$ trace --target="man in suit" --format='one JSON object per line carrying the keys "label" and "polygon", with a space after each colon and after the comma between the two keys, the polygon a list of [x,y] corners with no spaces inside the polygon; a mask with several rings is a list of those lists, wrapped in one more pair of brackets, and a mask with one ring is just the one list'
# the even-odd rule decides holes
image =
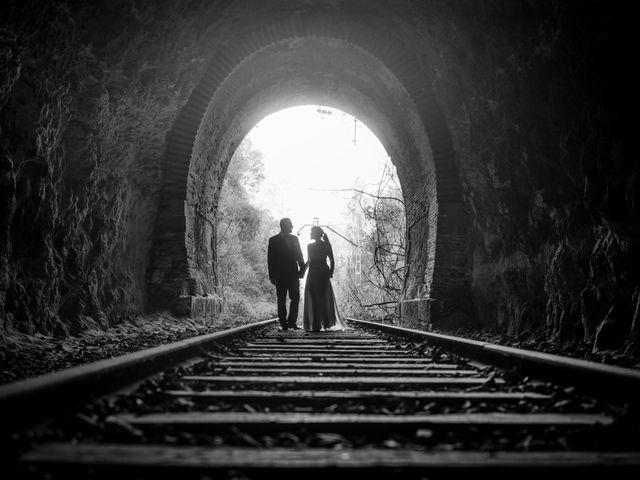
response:
{"label": "man in suit", "polygon": [[[293,224],[289,218],[281,218],[280,223],[280,233],[270,238],[268,245],[268,270],[271,283],[275,285],[277,295],[278,315],[282,330],[294,329],[298,331],[297,319],[300,296],[299,287],[299,279],[304,276],[305,264],[298,238],[292,234]],[[289,312],[287,316],[286,299],[288,293],[290,300]]]}

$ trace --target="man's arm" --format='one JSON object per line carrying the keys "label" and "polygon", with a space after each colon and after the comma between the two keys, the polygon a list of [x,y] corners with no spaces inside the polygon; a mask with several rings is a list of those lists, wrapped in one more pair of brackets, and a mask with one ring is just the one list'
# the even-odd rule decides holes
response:
{"label": "man's arm", "polygon": [[274,248],[272,244],[272,238],[270,238],[268,244],[267,260],[268,264],[268,270],[269,278],[272,284],[276,284],[273,276],[275,268],[275,258]]}

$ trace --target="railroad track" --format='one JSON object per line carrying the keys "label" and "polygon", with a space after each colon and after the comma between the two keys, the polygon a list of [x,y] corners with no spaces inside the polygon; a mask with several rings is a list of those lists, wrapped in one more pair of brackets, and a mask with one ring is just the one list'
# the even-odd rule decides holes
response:
{"label": "railroad track", "polygon": [[[273,321],[154,350],[154,355],[103,362],[101,367],[80,367],[61,380],[49,377],[0,388],[1,420],[16,432],[4,451],[12,453],[11,474],[20,479],[116,478],[250,478],[349,477],[357,473],[394,478],[450,478],[455,474],[486,473],[495,478],[530,478],[601,469],[627,475],[640,473],[640,422],[633,408],[640,393],[638,372],[438,335],[352,321],[352,331],[309,333],[298,331],[278,332]],[[25,415],[31,407],[46,405],[48,397],[53,405],[49,420],[37,425]],[[81,405],[91,388],[97,395],[99,387],[121,390]],[[170,363],[173,367],[139,381],[151,371],[164,369]],[[596,382],[605,387],[597,396]]]}

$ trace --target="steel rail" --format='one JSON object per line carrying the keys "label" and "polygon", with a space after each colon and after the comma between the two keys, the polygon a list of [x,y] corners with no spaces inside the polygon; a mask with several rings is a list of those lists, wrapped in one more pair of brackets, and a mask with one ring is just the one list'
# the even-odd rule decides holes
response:
{"label": "steel rail", "polygon": [[[16,454],[15,478],[27,472],[45,475],[37,478],[83,478],[95,473],[102,478],[191,478],[190,474],[257,478],[290,477],[325,478],[328,474],[342,479],[357,474],[388,472],[392,479],[436,474],[449,479],[467,459],[483,471],[502,478],[525,477],[539,466],[545,473],[574,470],[578,467],[611,468],[637,476],[640,460],[635,423],[629,422],[620,410],[590,399],[556,406],[555,386],[544,387],[545,395],[518,374],[507,381],[498,375],[470,388],[425,388],[424,382],[414,389],[413,379],[391,374],[386,378],[371,378],[376,384],[339,373],[322,378],[312,372],[326,364],[325,355],[312,355],[312,364],[305,363],[305,373],[294,377],[260,375],[238,376],[216,370],[219,362],[256,360],[257,354],[235,357],[249,338],[233,344],[224,355],[206,355],[202,362],[186,365],[166,382],[154,383],[154,389],[143,383],[122,405],[109,405],[106,409],[87,407],[90,428],[62,416],[50,427],[56,438],[44,437],[40,445],[29,446]],[[411,339],[422,342],[417,349],[399,337],[388,336],[385,340],[403,352],[401,367],[411,360],[456,362],[457,369],[475,368],[479,375],[489,373],[486,367],[456,354],[444,359],[427,340],[411,331]],[[260,333],[263,339],[280,343],[305,336],[304,332],[280,333],[271,328]],[[326,447],[336,444],[354,452],[363,462],[337,465],[334,459],[345,452]],[[265,366],[284,362],[278,354],[258,359]],[[372,329],[356,324],[353,332],[374,337]],[[251,465],[247,462],[247,444],[252,447],[248,458],[269,460]],[[494,449],[511,459],[506,463],[496,460]],[[364,354],[358,353],[344,361],[361,362]],[[275,464],[271,452],[275,449],[284,454]],[[430,449],[453,447],[454,452],[434,452]],[[419,380],[434,381],[427,370]],[[544,445],[545,451],[528,451],[530,440],[534,450]],[[373,361],[365,370],[372,371],[379,365]],[[357,380],[357,390],[344,387]]]}
{"label": "steel rail", "polygon": [[587,394],[615,402],[631,404],[640,401],[640,370],[602,364],[595,362],[499,345],[483,341],[479,341],[448,335],[388,325],[369,321],[347,318],[348,321],[355,324],[402,337],[425,341],[433,346],[437,346],[456,354],[505,369],[516,368],[524,375],[553,382],[565,386],[572,386]]}
{"label": "steel rail", "polygon": [[60,411],[118,390],[126,388],[152,375],[201,355],[205,349],[222,340],[227,340],[241,334],[257,330],[274,324],[277,320],[271,319],[237,327],[127,354],[25,379],[0,386],[0,423],[4,434],[32,426]]}

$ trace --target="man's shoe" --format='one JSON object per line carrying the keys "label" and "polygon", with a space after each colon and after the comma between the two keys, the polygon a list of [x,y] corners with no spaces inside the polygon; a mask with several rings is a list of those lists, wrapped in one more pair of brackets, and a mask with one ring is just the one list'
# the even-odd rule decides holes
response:
{"label": "man's shoe", "polygon": [[302,328],[296,325],[293,325],[288,327],[293,330],[299,330]]}
{"label": "man's shoe", "polygon": [[279,328],[283,331],[287,331],[289,327],[285,325],[281,325],[281,328]]}

